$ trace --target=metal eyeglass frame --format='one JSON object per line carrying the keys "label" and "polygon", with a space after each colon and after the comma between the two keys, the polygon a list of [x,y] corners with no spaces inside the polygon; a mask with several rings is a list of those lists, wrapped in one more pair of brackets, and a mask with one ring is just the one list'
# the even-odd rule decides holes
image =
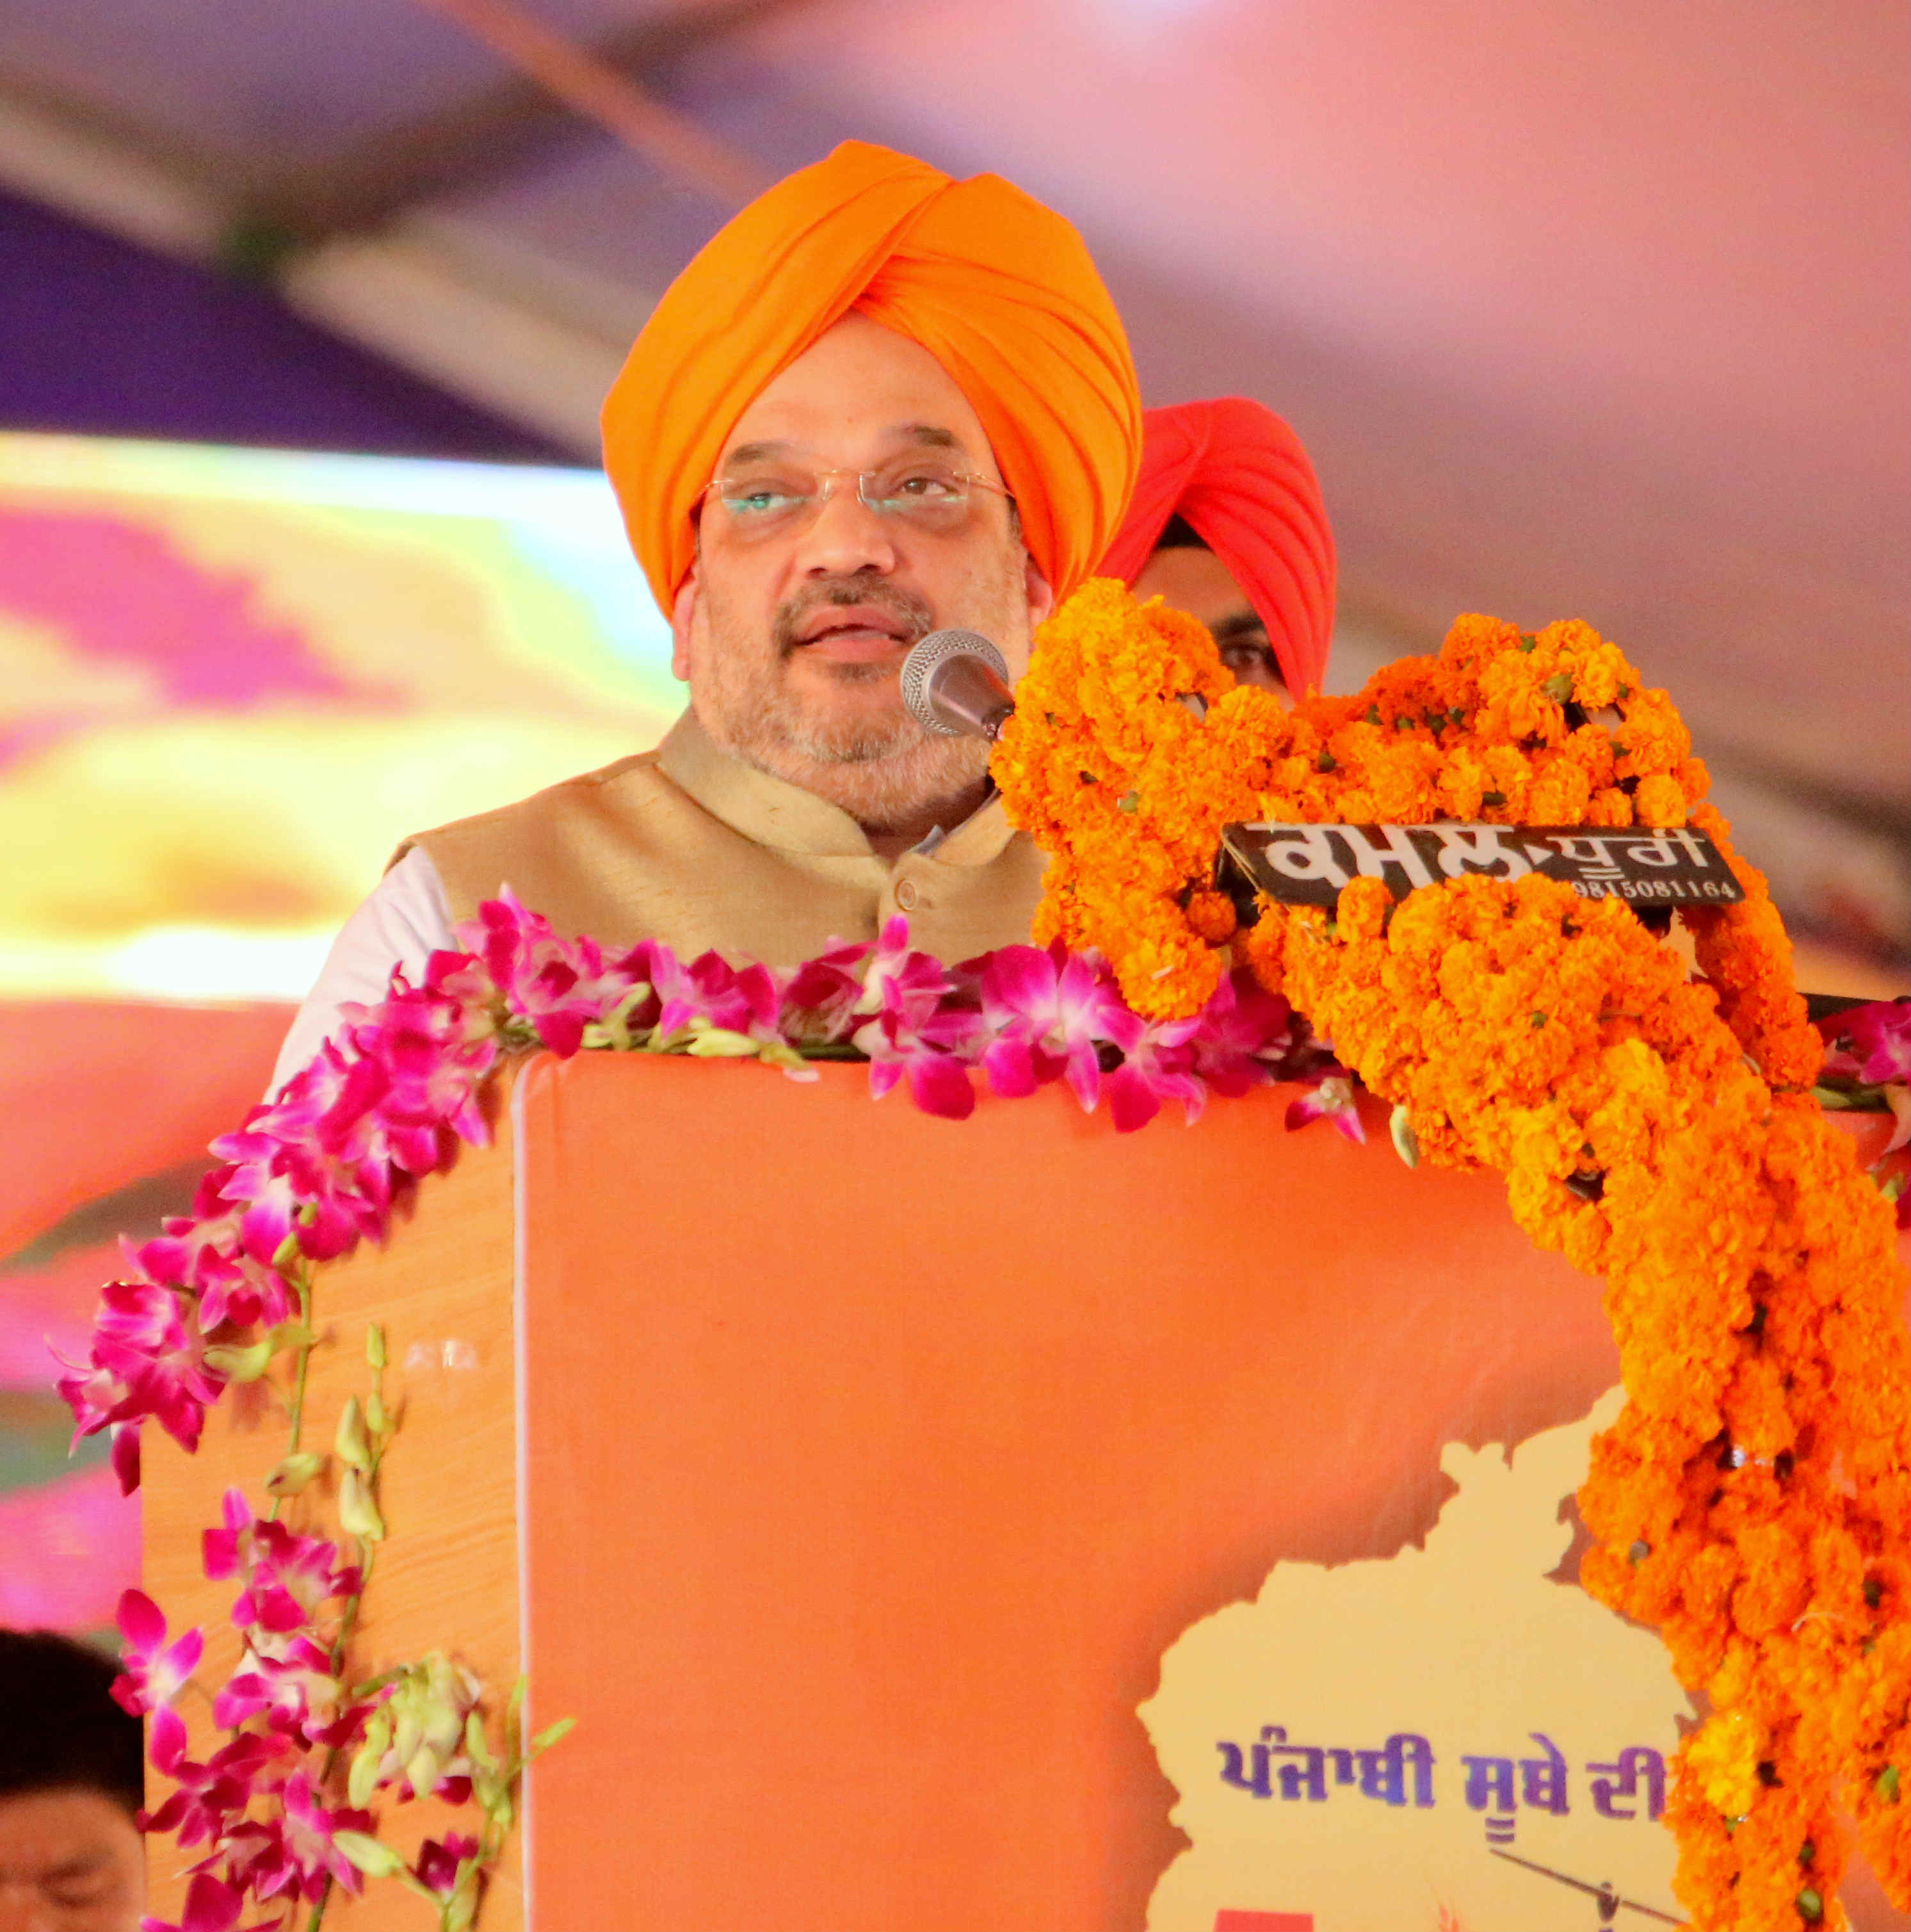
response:
{"label": "metal eyeglass frame", "polygon": [[[896,466],[894,460],[873,470],[856,470],[844,466],[820,468],[807,472],[821,485],[804,512],[761,532],[764,535],[796,533],[812,526],[835,494],[837,478],[854,477],[857,500],[871,514],[887,520],[910,520],[907,511],[888,508],[868,493],[872,481]],[[952,472],[947,479],[998,494],[1014,510],[1016,499],[1005,485],[974,472]],[[698,519],[712,493],[720,492],[726,480],[719,476],[713,478],[698,492],[694,506]],[[748,526],[730,518],[726,525],[733,534],[747,537]]]}

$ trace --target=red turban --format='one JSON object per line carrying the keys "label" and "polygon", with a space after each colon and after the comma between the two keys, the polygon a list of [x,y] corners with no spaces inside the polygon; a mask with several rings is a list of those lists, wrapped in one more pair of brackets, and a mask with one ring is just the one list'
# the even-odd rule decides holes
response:
{"label": "red turban", "polygon": [[662,297],[607,398],[603,414],[604,459],[632,543],[660,604],[668,613],[694,560],[692,510],[738,420],[769,382],[852,308],[922,345],[945,368],[977,415],[1019,512],[1028,548],[1060,598],[1090,574],[1120,522],[1138,466],[1142,416],[1136,380],[1120,320],[1081,238],[1066,221],[997,176],[958,182],[925,163],[875,146],[852,141],[772,188],[718,231]]}
{"label": "red turban", "polygon": [[1177,513],[1196,532],[1239,584],[1265,625],[1286,682],[1298,697],[1318,689],[1327,664],[1333,621],[1336,572],[1334,542],[1313,468],[1288,424],[1256,401],[1224,397],[1147,411],[1142,473],[1127,517],[1100,567],[1132,586]]}

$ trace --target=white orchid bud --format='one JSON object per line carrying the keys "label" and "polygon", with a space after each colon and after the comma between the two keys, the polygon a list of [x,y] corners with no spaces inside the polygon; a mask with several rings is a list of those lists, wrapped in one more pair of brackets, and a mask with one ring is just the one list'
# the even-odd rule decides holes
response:
{"label": "white orchid bud", "polygon": [[422,1716],[415,1708],[401,1705],[398,1712],[397,1722],[388,1748],[400,1764],[407,1762],[424,1743],[424,1725]]}
{"label": "white orchid bud", "polygon": [[754,1058],[758,1054],[760,1043],[748,1035],[707,1024],[697,1030],[685,1049],[689,1056],[701,1058]]}
{"label": "white orchid bud", "polygon": [[356,1468],[346,1468],[341,1479],[338,1498],[339,1522],[347,1533],[370,1542],[381,1542],[387,1534],[383,1520],[361,1472]]}
{"label": "white orchid bud", "polygon": [[355,1809],[365,1807],[379,1786],[383,1753],[382,1748],[375,1747],[369,1738],[353,1757],[348,1774],[347,1786],[348,1802]]}
{"label": "white orchid bud", "polygon": [[354,1867],[370,1877],[384,1878],[393,1876],[405,1869],[404,1859],[390,1847],[368,1834],[350,1830],[338,1830],[333,1834],[333,1844]]}
{"label": "white orchid bud", "polygon": [[416,1796],[424,1797],[436,1790],[442,1774],[440,1756],[428,1745],[420,1747],[405,1763],[405,1776]]}
{"label": "white orchid bud", "polygon": [[265,1486],[268,1493],[276,1496],[294,1496],[302,1493],[324,1468],[326,1459],[322,1454],[307,1451],[290,1455],[283,1460],[266,1477]]}
{"label": "white orchid bud", "polygon": [[206,1364],[234,1384],[257,1382],[266,1373],[274,1349],[270,1336],[248,1346],[214,1345],[204,1349]]}
{"label": "white orchid bud", "polygon": [[348,1399],[339,1418],[334,1436],[334,1447],[340,1460],[353,1470],[368,1472],[372,1466],[372,1454],[360,1406],[356,1396]]}

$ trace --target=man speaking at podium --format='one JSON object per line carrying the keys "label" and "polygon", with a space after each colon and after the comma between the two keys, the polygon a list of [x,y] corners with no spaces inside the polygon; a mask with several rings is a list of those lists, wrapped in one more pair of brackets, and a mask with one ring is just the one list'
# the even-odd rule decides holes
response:
{"label": "man speaking at podium", "polygon": [[672,620],[674,671],[689,686],[690,706],[658,747],[513,805],[408,839],[382,882],[348,922],[283,1048],[274,1084],[307,1061],[334,1027],[340,1002],[380,999],[394,964],[416,976],[458,921],[506,884],[562,931],[622,946],[654,936],[677,949],[791,965],[907,913],[916,944],[950,960],[1028,938],[1044,860],[990,794],[982,740],[931,736],[903,710],[898,671],[909,646],[934,628],[968,627],[993,639],[1019,675],[1036,624],[1092,571],[1118,528],[1136,476],[1142,432],[1137,382],[1120,320],[1078,233],[1062,218],[993,175],[961,182],[887,148],[852,142],[770,189],[715,236],[668,290],[638,339],[603,410],[604,463],[650,588]]}

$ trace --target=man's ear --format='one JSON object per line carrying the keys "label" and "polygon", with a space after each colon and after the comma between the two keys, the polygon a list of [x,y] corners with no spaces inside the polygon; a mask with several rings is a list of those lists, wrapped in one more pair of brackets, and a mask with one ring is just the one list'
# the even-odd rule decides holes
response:
{"label": "man's ear", "polygon": [[688,682],[692,668],[692,629],[700,590],[698,568],[694,565],[677,594],[670,614],[673,646],[671,666],[673,674],[680,681]]}
{"label": "man's ear", "polygon": [[1055,601],[1052,587],[1031,554],[1024,552],[1025,590],[1031,632],[1053,612]]}

